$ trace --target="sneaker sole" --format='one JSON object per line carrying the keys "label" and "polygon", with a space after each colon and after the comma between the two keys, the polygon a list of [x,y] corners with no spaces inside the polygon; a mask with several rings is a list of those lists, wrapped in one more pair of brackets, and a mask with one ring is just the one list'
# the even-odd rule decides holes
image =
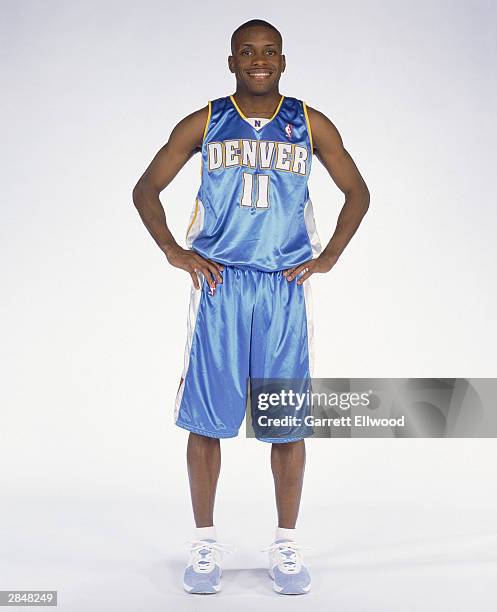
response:
{"label": "sneaker sole", "polygon": [[190,594],[204,594],[202,595],[214,594],[220,591],[221,587],[220,585],[214,585],[209,589],[211,590],[201,589],[195,589],[195,587],[192,587],[184,583],[183,582],[183,586],[184,590]]}

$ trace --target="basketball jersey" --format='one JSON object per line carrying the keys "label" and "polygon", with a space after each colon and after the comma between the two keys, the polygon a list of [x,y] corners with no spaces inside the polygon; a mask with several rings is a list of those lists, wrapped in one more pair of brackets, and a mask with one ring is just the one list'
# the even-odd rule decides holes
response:
{"label": "basketball jersey", "polygon": [[224,264],[274,271],[293,267],[319,255],[321,248],[308,189],[308,182],[312,158],[312,137],[305,103],[294,98],[282,96],[273,117],[269,120],[248,118],[244,116],[231,95],[211,101],[201,149],[201,183],[188,226],[186,241],[188,247],[205,257]]}

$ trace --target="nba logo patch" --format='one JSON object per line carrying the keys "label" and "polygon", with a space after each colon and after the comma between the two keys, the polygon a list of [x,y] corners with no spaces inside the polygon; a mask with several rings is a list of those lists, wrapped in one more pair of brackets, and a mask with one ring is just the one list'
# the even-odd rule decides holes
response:
{"label": "nba logo patch", "polygon": [[288,139],[291,139],[292,135],[292,133],[293,129],[291,124],[287,124],[285,128],[285,132]]}

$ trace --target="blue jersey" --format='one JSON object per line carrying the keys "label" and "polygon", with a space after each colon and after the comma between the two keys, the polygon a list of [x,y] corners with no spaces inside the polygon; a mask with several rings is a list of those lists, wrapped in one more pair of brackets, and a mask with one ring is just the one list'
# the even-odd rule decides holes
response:
{"label": "blue jersey", "polygon": [[305,103],[294,98],[282,96],[272,119],[257,119],[245,117],[231,95],[209,102],[209,111],[201,151],[201,182],[187,232],[187,246],[201,255],[218,262],[235,266],[246,266],[265,271],[281,270],[295,266],[315,257],[322,251],[315,225],[312,203],[309,197],[308,182],[312,158],[312,137]]}

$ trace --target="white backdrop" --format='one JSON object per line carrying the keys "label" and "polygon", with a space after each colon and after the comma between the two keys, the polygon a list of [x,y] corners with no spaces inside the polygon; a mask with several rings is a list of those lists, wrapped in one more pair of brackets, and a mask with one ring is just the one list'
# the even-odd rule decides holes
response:
{"label": "white backdrop", "polygon": [[[372,205],[362,225],[332,273],[312,277],[317,339],[316,377],[495,377],[496,317],[495,112],[496,104],[495,9],[493,1],[286,2],[255,11],[221,0],[215,3],[8,1],[2,3],[2,192],[1,257],[2,262],[1,511],[0,589],[57,589],[62,610],[162,610],[167,603],[186,610],[200,604],[181,590],[181,574],[192,523],[185,464],[186,432],[173,426],[173,403],[182,367],[190,276],[170,267],[142,225],[130,199],[133,185],[179,120],[211,99],[234,92],[234,81],[226,66],[231,31],[252,17],[270,20],[282,31],[288,68],[281,81],[281,93],[301,98],[331,117],[370,188]],[[267,445],[243,438],[223,442],[223,465],[216,518],[220,536],[239,549],[228,559],[224,592],[202,606],[301,606],[346,610],[495,610],[493,583],[497,561],[496,498],[492,488],[497,454],[495,440],[311,440],[299,530],[302,542],[319,548],[309,561],[316,586],[304,602],[274,596],[259,549],[269,544],[276,523]],[[162,195],[171,229],[182,242],[198,185],[200,160],[196,156]],[[328,242],[344,198],[316,159],[310,185],[320,237]]]}

